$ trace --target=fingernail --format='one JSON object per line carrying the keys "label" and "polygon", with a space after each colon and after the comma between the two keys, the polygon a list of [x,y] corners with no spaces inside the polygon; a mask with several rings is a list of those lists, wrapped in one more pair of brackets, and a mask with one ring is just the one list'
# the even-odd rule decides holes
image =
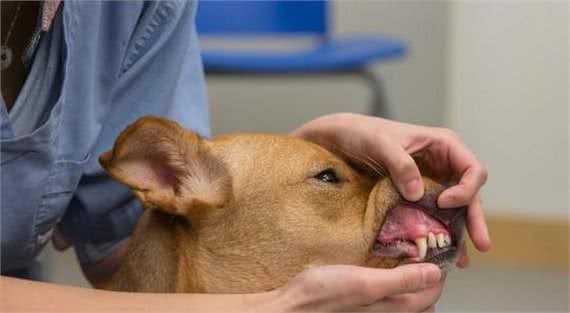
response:
{"label": "fingernail", "polygon": [[416,201],[420,200],[423,194],[423,189],[422,191],[421,183],[419,179],[414,179],[402,185],[403,189],[402,187],[405,196],[407,200],[412,201]]}
{"label": "fingernail", "polygon": [[441,277],[441,272],[439,268],[436,265],[432,264],[427,264],[422,267],[422,273],[425,285],[427,286],[431,286],[435,284],[440,281]]}

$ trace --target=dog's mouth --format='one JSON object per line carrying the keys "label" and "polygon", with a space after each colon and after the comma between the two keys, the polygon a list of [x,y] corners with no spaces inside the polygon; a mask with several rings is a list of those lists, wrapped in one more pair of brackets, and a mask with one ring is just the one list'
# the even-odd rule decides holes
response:
{"label": "dog's mouth", "polygon": [[427,262],[436,264],[443,269],[447,269],[449,265],[454,263],[459,249],[463,241],[463,231],[465,223],[466,208],[452,209],[439,209],[435,203],[435,197],[425,197],[421,201],[414,203],[403,201],[389,211],[377,235],[373,248],[373,256],[397,259],[402,263]]}

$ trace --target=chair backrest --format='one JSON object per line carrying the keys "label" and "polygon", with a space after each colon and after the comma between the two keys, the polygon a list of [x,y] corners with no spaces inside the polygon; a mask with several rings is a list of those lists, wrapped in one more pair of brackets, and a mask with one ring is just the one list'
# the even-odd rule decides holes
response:
{"label": "chair backrest", "polygon": [[318,35],[325,36],[328,30],[327,23],[327,10],[328,4],[326,0],[314,1],[294,1],[272,0],[258,1],[230,0],[221,1],[203,0],[198,3],[198,11],[196,20],[198,32],[203,35],[262,35]]}

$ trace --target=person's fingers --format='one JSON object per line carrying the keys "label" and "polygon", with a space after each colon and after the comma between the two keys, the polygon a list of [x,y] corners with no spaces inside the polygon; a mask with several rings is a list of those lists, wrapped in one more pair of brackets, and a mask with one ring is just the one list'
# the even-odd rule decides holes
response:
{"label": "person's fingers", "polygon": [[487,225],[486,224],[481,204],[480,196],[478,194],[469,206],[467,216],[467,229],[470,237],[476,248],[480,251],[484,252],[488,251],[491,247],[491,241]]}
{"label": "person's fingers", "polygon": [[469,257],[467,252],[466,245],[467,244],[463,243],[460,249],[457,261],[456,263],[457,267],[461,268],[463,269],[468,267],[469,263]]}
{"label": "person's fingers", "polygon": [[53,231],[52,239],[52,243],[55,250],[61,252],[66,250],[70,247],[72,246],[72,241],[66,236],[62,233],[59,227],[55,227]]}
{"label": "person's fingers", "polygon": [[400,266],[393,269],[373,269],[357,267],[344,278],[345,285],[337,280],[343,276],[337,276],[334,284],[340,288],[332,293],[333,297],[329,298],[342,306],[338,308],[343,309],[353,307],[358,307],[371,304],[387,297],[410,293],[416,293],[432,287],[440,282],[442,275],[440,269],[433,264],[426,263],[424,264],[412,264]]}
{"label": "person's fingers", "polygon": [[438,198],[438,205],[442,208],[453,208],[467,205],[471,202],[481,187],[486,182],[487,176],[487,171],[479,164],[471,166],[462,172],[462,176],[457,184],[445,190]]}
{"label": "person's fingers", "polygon": [[412,264],[400,266],[390,270],[386,270],[378,273],[371,285],[371,288],[375,289],[384,296],[389,296],[399,294],[415,292],[428,288],[438,283],[441,279],[442,275],[440,270],[436,265],[428,263],[422,264]]}
{"label": "person's fingers", "polygon": [[453,144],[449,143],[448,158],[449,165],[454,172],[459,176],[459,182],[454,186],[442,192],[438,199],[438,206],[442,208],[453,208],[468,205],[473,199],[487,179],[488,175],[487,171],[483,166],[467,148],[460,141],[456,140]]}
{"label": "person's fingers", "polygon": [[390,296],[412,293],[431,288],[439,282],[442,276],[439,268],[433,264],[411,264],[389,269],[376,269],[353,266],[326,266],[313,268],[297,276],[288,287],[289,298],[295,298],[303,309],[318,311],[329,311],[350,310],[373,303]]}
{"label": "person's fingers", "polygon": [[386,165],[390,174],[392,180],[403,197],[409,201],[418,201],[423,197],[424,191],[423,181],[419,170],[411,155],[400,146],[384,140],[379,140],[379,142],[369,143],[366,150],[370,151],[373,158]]}
{"label": "person's fingers", "polygon": [[422,312],[431,310],[440,297],[443,289],[443,283],[440,283],[432,287],[418,292],[396,295],[378,301],[372,304],[358,308],[358,312]]}
{"label": "person's fingers", "polygon": [[[443,191],[438,198],[438,206],[441,208],[454,208],[469,205],[467,223],[467,228],[471,239],[478,250],[483,251],[490,250],[491,242],[478,195],[480,189],[487,179],[488,173],[484,167],[455,135],[445,135],[442,144],[432,146],[436,147],[447,146],[448,166],[456,173],[460,176],[458,184]],[[437,151],[439,155],[442,151]]]}

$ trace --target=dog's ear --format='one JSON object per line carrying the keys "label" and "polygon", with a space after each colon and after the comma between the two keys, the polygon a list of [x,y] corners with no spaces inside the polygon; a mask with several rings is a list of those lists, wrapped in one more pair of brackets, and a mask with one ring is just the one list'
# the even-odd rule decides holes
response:
{"label": "dog's ear", "polygon": [[163,210],[168,213],[193,218],[214,208],[223,207],[231,193],[231,178],[222,163],[209,153],[209,143],[201,138],[196,134],[183,128],[174,122],[155,117],[143,117],[125,129],[120,135],[114,145],[113,150],[106,152],[99,157],[99,162],[108,173],[120,182],[130,187],[146,208]]}

